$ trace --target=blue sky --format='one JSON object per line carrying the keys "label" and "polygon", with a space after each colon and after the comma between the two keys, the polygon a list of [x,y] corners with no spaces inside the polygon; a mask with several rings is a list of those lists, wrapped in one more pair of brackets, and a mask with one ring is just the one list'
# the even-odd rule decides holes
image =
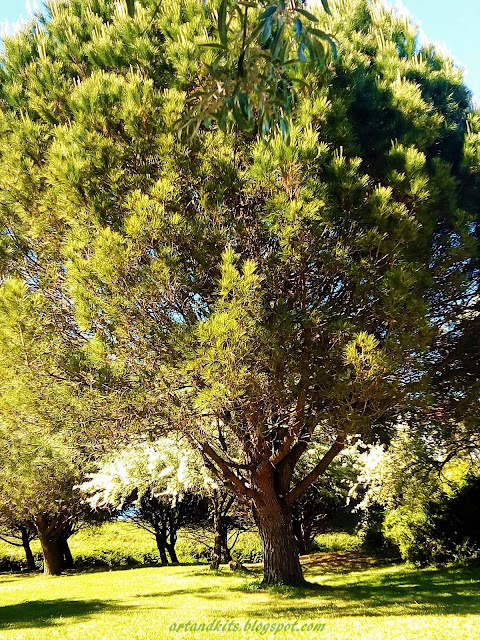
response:
{"label": "blue sky", "polygon": [[[412,16],[421,26],[427,38],[445,45],[459,63],[467,69],[466,82],[480,103],[480,0],[403,0],[403,4],[409,11]],[[7,20],[11,23],[15,22],[21,14],[27,15],[25,0],[0,0],[0,22]],[[37,0],[40,5],[42,0]]]}

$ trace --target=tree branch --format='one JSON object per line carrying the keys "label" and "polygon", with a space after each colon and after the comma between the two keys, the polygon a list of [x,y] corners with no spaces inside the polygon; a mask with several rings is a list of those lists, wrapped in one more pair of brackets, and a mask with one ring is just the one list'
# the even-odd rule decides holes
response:
{"label": "tree branch", "polygon": [[235,474],[229,467],[228,463],[216,453],[214,449],[205,441],[201,446],[202,453],[210,458],[218,465],[224,476],[231,484],[235,486],[237,490],[241,495],[251,497],[255,495],[254,491],[246,485],[246,481]]}
{"label": "tree branch", "polygon": [[285,437],[283,442],[275,453],[270,456],[270,462],[275,466],[282,461],[289,452],[293,443],[294,443],[304,423],[305,415],[306,394],[306,390],[304,387],[300,393],[297,402],[295,424]]}
{"label": "tree branch", "polygon": [[346,432],[341,432],[333,444],[313,470],[298,483],[285,497],[286,504],[291,504],[310,487],[321,474],[323,474],[333,460],[344,447],[346,439]]}

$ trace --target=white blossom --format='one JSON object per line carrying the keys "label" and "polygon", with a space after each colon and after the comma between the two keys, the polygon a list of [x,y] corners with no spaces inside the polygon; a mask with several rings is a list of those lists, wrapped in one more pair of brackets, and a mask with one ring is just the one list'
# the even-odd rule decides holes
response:
{"label": "white blossom", "polygon": [[94,508],[105,506],[121,509],[134,492],[137,491],[137,502],[146,494],[169,497],[173,505],[186,491],[194,491],[200,493],[210,493],[216,486],[215,481],[203,463],[200,454],[192,449],[185,449],[176,439],[164,437],[152,443],[144,442],[128,446],[119,452],[102,460],[96,473],[90,475],[88,480],[79,487],[85,495],[88,502]]}

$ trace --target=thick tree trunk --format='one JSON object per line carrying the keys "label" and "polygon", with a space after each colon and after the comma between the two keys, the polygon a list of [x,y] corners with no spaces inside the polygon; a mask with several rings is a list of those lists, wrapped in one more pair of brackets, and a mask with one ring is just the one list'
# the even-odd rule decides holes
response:
{"label": "thick tree trunk", "polygon": [[28,568],[32,571],[34,571],[37,569],[35,561],[30,545],[30,540],[29,531],[25,528],[21,526],[22,545],[24,549]]}
{"label": "thick tree trunk", "polygon": [[41,543],[44,560],[44,575],[59,575],[62,573],[63,565],[63,547],[58,539],[53,539],[39,535],[40,543]]}
{"label": "thick tree trunk", "polygon": [[166,543],[164,538],[161,534],[157,533],[156,532],[155,537],[158,551],[160,556],[162,566],[163,565],[168,565],[168,560],[166,552]]}
{"label": "thick tree trunk", "polygon": [[296,539],[293,528],[291,507],[278,497],[273,487],[269,486],[269,482],[264,482],[264,487],[254,499],[253,511],[263,545],[264,559],[264,584],[275,584],[300,585],[305,582],[299,558],[299,553]]}

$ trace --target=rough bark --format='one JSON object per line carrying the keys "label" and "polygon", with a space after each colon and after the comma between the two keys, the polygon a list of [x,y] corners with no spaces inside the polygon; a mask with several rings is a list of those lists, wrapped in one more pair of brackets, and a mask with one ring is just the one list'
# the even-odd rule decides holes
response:
{"label": "rough bark", "polygon": [[63,548],[58,539],[45,536],[39,534],[40,543],[41,543],[44,560],[44,575],[61,575],[63,568]]}
{"label": "rough bark", "polygon": [[264,561],[264,584],[277,584],[300,585],[305,582],[299,558],[299,553],[297,543],[292,524],[292,511],[290,505],[278,496],[268,473],[264,478],[259,478],[260,491],[253,501],[253,511],[263,545]]}
{"label": "rough bark", "polygon": [[34,571],[37,569],[33,553],[32,553],[30,545],[30,534],[27,528],[23,527],[20,527],[21,534],[22,540],[22,545],[24,549],[28,568],[32,571]]}

